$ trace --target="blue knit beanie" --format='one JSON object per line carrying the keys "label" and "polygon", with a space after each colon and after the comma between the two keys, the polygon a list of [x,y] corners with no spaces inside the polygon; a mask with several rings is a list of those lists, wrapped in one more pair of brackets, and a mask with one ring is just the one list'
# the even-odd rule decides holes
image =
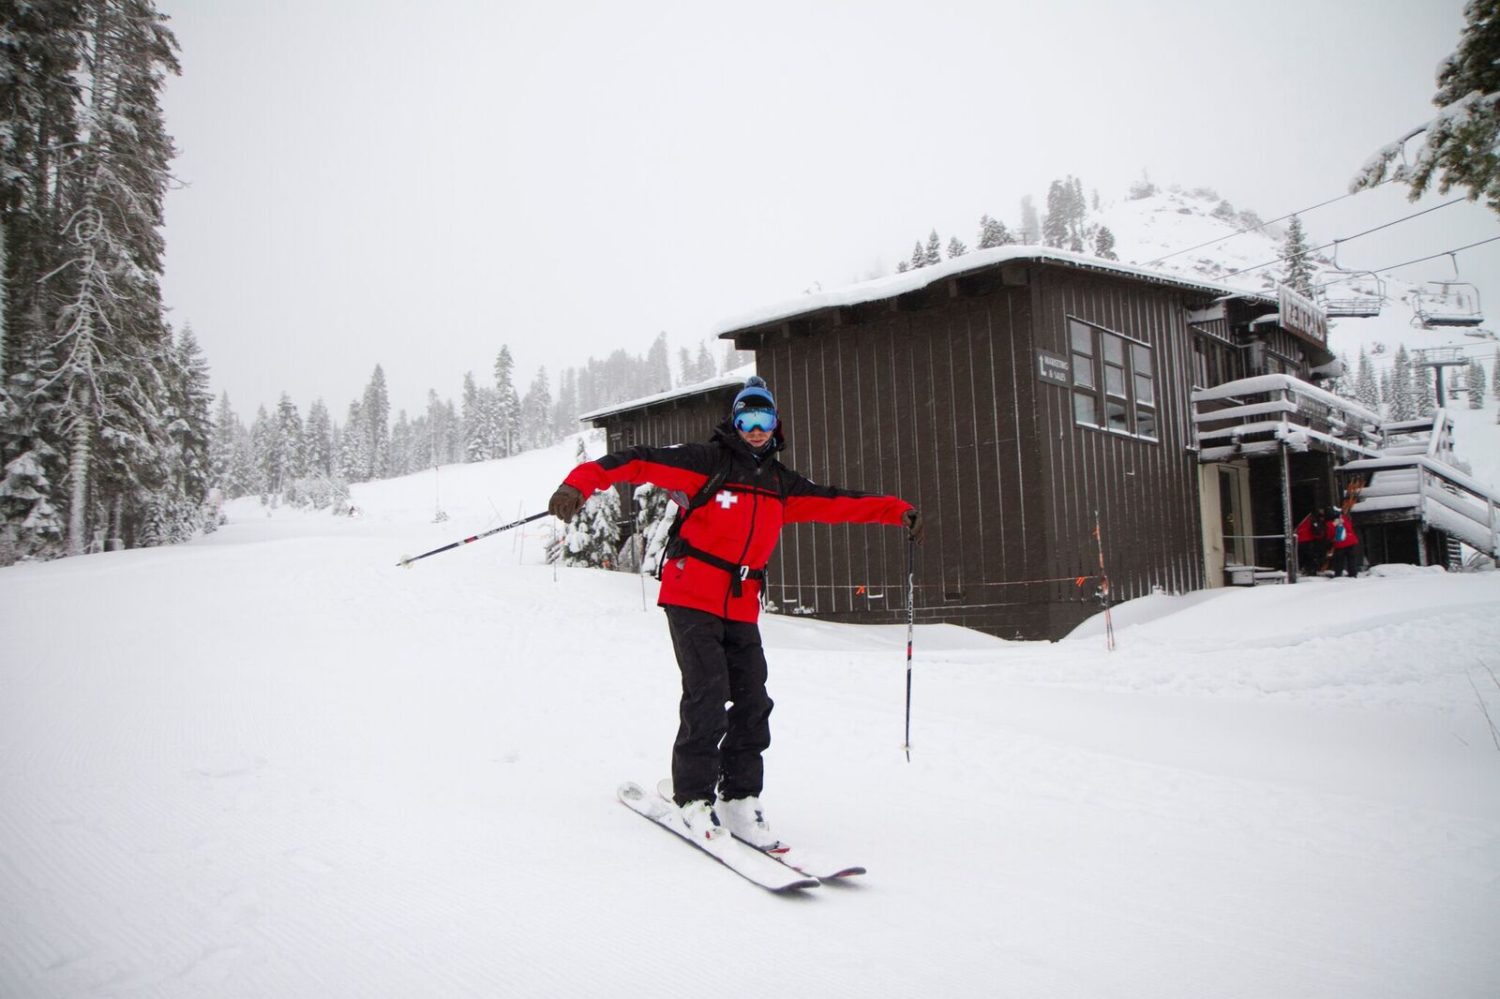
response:
{"label": "blue knit beanie", "polygon": [[752,375],[747,379],[743,388],[735,397],[730,416],[736,415],[744,410],[767,409],[776,411],[775,401],[764,380],[758,376]]}

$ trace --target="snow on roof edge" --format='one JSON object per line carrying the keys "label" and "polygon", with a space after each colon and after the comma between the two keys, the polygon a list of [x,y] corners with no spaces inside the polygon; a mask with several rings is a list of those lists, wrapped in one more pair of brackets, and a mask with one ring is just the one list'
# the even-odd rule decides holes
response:
{"label": "snow on roof edge", "polygon": [[755,373],[754,364],[743,366],[713,378],[646,396],[613,404],[581,414],[577,418],[581,423],[625,411],[644,407],[743,383],[749,376]]}
{"label": "snow on roof edge", "polygon": [[729,334],[827,309],[850,306],[895,297],[957,275],[1015,260],[1028,260],[1102,271],[1214,294],[1218,296],[1275,301],[1264,294],[1188,278],[1175,274],[1106,260],[1097,257],[1039,246],[1013,244],[976,251],[933,265],[778,302],[713,324],[708,335],[723,338]]}

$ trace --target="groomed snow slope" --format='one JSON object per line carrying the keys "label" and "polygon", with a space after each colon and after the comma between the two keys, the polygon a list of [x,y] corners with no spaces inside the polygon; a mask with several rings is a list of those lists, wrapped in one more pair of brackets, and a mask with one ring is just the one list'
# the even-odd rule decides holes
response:
{"label": "groomed snow slope", "polygon": [[764,894],[615,803],[616,783],[664,776],[675,723],[676,677],[664,624],[633,576],[541,566],[541,534],[497,536],[398,571],[395,561],[537,509],[572,461],[572,443],[517,459],[442,470],[440,500],[453,519],[433,526],[433,475],[357,487],[358,520],[233,504],[231,525],[189,546],[105,554],[0,570],[0,996],[673,996],[1488,997],[1500,994],[1500,755],[1483,711],[1500,722],[1500,574],[1459,576],[1412,570],[1358,580],[1147,598],[1116,609],[1119,651],[1106,653],[1096,621],[1063,643],[1007,643],[946,626],[917,629],[912,762],[901,756],[905,631],[773,618],[765,622],[776,708],[765,805],[783,837],[869,867],[868,877],[792,899]]}

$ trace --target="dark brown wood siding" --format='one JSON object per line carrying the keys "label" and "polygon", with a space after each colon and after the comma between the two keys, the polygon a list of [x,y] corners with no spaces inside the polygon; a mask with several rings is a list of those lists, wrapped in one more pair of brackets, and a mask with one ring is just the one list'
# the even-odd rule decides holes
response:
{"label": "dark brown wood siding", "polygon": [[[904,497],[922,510],[929,524],[928,544],[918,552],[917,618],[963,624],[1007,637],[1058,638],[1097,609],[1098,546],[1094,536],[1096,512],[1116,601],[1162,589],[1177,593],[1203,586],[1201,541],[1197,517],[1197,471],[1190,430],[1191,346],[1180,289],[1033,265],[981,286],[950,281],[915,296],[803,319],[755,334],[758,367],[778,399],[788,439],[787,464],[819,481]],[[782,610],[844,620],[897,621],[904,617],[904,532],[868,526],[796,525],[788,528],[768,577],[768,596]],[[1158,407],[1158,442],[1076,424],[1069,388],[1040,380],[1037,350],[1068,358],[1069,317],[1151,346]]]}
{"label": "dark brown wood siding", "polygon": [[[710,440],[715,427],[729,415],[733,400],[741,386],[733,385],[714,389],[604,416],[592,421],[594,426],[606,429],[606,450],[614,452],[636,445],[660,447],[675,444]],[[634,518],[633,487],[619,486],[623,512]]]}

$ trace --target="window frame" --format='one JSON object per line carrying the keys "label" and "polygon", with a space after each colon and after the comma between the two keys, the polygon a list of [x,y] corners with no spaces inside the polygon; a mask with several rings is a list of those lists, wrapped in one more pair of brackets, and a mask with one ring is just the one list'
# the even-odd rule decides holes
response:
{"label": "window frame", "polygon": [[1153,346],[1147,342],[1070,315],[1066,317],[1070,380],[1071,407],[1075,425],[1155,444],[1161,444],[1161,401]]}

